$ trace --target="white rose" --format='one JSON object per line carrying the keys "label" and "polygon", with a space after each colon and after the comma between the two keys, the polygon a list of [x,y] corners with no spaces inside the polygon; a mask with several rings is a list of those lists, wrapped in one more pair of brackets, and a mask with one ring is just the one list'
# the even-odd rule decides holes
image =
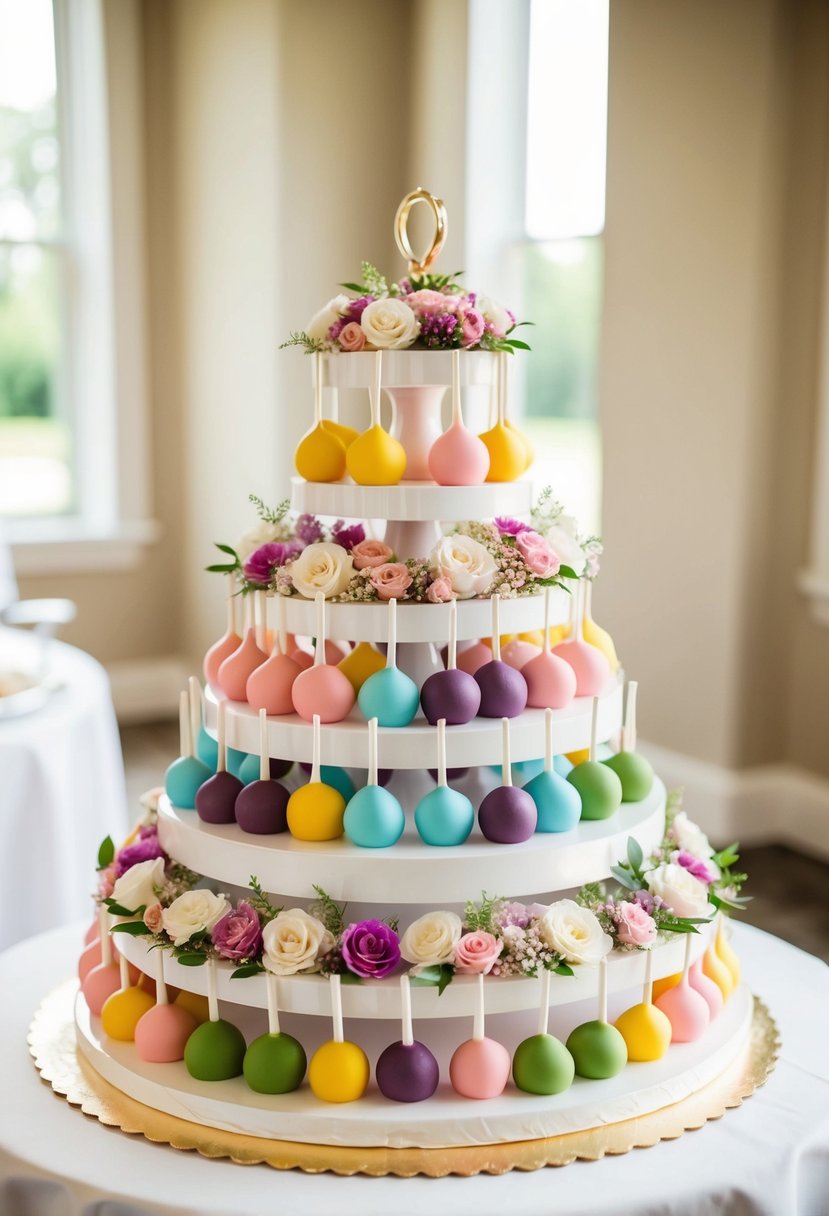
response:
{"label": "white rose", "polygon": [[243,563],[253,552],[264,544],[283,541],[289,538],[290,532],[283,522],[276,523],[260,520],[255,526],[245,532],[239,539],[235,547],[236,552]]}
{"label": "white rose", "polygon": [[597,918],[593,912],[569,899],[564,899],[550,905],[538,923],[538,930],[543,942],[570,963],[583,964],[596,964],[609,953],[613,945],[612,938],[604,932]]}
{"label": "white rose", "polygon": [[674,817],[669,834],[677,844],[680,850],[684,850],[701,859],[707,859],[713,856],[714,851],[707,837],[697,824],[690,820],[685,812],[681,811]]}
{"label": "white rose", "polygon": [[513,319],[505,308],[489,296],[478,294],[476,298],[476,308],[488,323],[492,326],[496,336],[503,337],[513,326]]}
{"label": "white rose", "polygon": [[305,332],[311,340],[326,342],[328,338],[328,332],[331,326],[335,324],[346,311],[352,301],[346,294],[339,294],[328,302],[322,309],[317,312],[305,328]]}
{"label": "white rose", "polygon": [[456,914],[451,912],[438,911],[422,915],[406,929],[400,941],[401,956],[407,961],[420,967],[452,961],[455,947],[462,934],[462,921]]}
{"label": "white rose", "polygon": [[133,866],[115,881],[112,891],[112,898],[125,908],[132,912],[156,902],[158,898],[155,889],[163,887],[165,882],[165,861],[161,857],[141,862]]}
{"label": "white rose", "polygon": [[364,310],[361,317],[360,324],[368,343],[378,349],[402,349],[410,347],[419,336],[419,324],[417,318],[411,308],[401,300],[394,298],[374,300]]}
{"label": "white rose", "polygon": [[685,868],[675,863],[665,863],[646,875],[648,888],[652,895],[661,898],[678,917],[705,917],[708,913],[708,888],[704,883],[695,877]]}
{"label": "white rose", "polygon": [[562,563],[573,569],[577,576],[581,576],[585,569],[587,560],[578,539],[578,525],[573,516],[561,515],[556,522],[548,528],[545,534],[545,538],[559,558]]}
{"label": "white rose", "polygon": [[321,591],[327,600],[340,594],[346,589],[353,573],[353,559],[341,545],[320,542],[308,545],[288,568],[294,588],[305,598],[314,599],[317,593]]}
{"label": "white rose", "polygon": [[210,931],[213,927],[230,909],[230,904],[226,896],[214,893],[206,889],[194,889],[183,894],[176,898],[171,905],[162,911],[162,927],[177,947],[187,943],[193,935],[204,930]]}
{"label": "white rose", "polygon": [[486,547],[472,538],[462,534],[454,534],[443,538],[432,552],[430,559],[430,569],[435,576],[448,578],[457,597],[463,599],[486,594],[490,589],[498,568],[494,558]]}
{"label": "white rose", "polygon": [[263,965],[276,975],[290,975],[314,969],[319,956],[324,955],[334,947],[334,938],[320,920],[301,909],[295,908],[282,911],[266,925],[263,931]]}

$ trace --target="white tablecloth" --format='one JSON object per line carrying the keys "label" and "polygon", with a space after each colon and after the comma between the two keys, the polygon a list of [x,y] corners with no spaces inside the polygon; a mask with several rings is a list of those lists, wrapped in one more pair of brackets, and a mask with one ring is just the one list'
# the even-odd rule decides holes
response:
{"label": "white tablecloth", "polygon": [[267,1166],[243,1167],[161,1147],[102,1126],[73,1110],[40,1081],[24,1046],[27,1028],[38,999],[70,971],[82,929],[63,929],[0,956],[0,988],[4,1002],[4,1034],[0,1040],[0,1074],[4,1081],[4,1099],[0,1106],[0,1211],[5,1216],[140,1216],[160,1212],[172,1216],[259,1216],[273,1212],[321,1216],[358,1213],[362,1216],[422,1216],[425,1211],[456,1216],[563,1216],[713,1216],[826,1216],[829,1211],[829,969],[821,961],[757,930],[738,926],[734,937],[750,984],[769,1006],[784,1038],[781,1057],[768,1083],[739,1109],[680,1139],[619,1157],[531,1173],[441,1179],[354,1178],[271,1171]]}
{"label": "white tablecloth", "polygon": [[47,929],[91,917],[95,862],[100,841],[109,833],[117,840],[127,832],[128,821],[122,757],[108,679],[102,666],[89,655],[55,641],[50,646],[50,677],[60,686],[40,710],[18,718],[0,720],[0,949]]}

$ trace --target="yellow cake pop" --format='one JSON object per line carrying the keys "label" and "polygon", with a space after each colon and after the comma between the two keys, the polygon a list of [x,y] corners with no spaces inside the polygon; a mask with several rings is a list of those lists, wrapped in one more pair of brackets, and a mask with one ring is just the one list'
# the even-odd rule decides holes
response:
{"label": "yellow cake pop", "polygon": [[725,1001],[731,994],[734,987],[734,981],[731,973],[716,951],[715,945],[713,943],[708,949],[703,957],[702,972],[719,987]]}
{"label": "yellow cake pop", "polygon": [[191,1012],[201,1024],[209,1020],[209,1004],[206,996],[182,989],[178,994],[174,1003]]}
{"label": "yellow cake pop", "polygon": [[638,1062],[658,1060],[664,1056],[671,1042],[672,1032],[671,1023],[665,1013],[653,1004],[652,963],[652,952],[649,948],[646,952],[644,987],[642,1001],[624,1011],[614,1024],[625,1040],[629,1060]]}
{"label": "yellow cake pop", "polygon": [[308,1070],[308,1079],[312,1090],[316,1097],[330,1103],[343,1103],[359,1099],[365,1091],[370,1075],[370,1066],[366,1055],[356,1043],[344,1041],[340,976],[334,973],[330,977],[330,989],[332,1005],[333,1039],[322,1044],[312,1056]]}
{"label": "yellow cake pop", "polygon": [[592,583],[589,579],[586,583],[584,616],[583,621],[583,636],[585,641],[599,650],[605,655],[612,670],[617,671],[620,665],[614,643],[609,633],[594,621],[591,614],[592,590]]}
{"label": "yellow cake pop", "polygon": [[527,449],[524,441],[517,430],[505,424],[506,366],[506,354],[500,354],[498,365],[497,394],[498,409],[495,425],[479,436],[489,452],[490,462],[489,471],[486,478],[487,482],[508,482],[516,480],[527,468]]}
{"label": "yellow cake pop", "polygon": [[318,352],[315,356],[315,371],[314,426],[301,440],[295,452],[295,465],[299,474],[308,482],[328,482],[340,480],[344,475],[346,467],[346,447],[342,439],[322,421],[321,356]]}
{"label": "yellow cake pop", "polygon": [[130,985],[128,965],[125,955],[121,954],[119,958],[121,981],[120,989],[108,997],[103,1006],[100,1014],[102,1030],[109,1038],[120,1041],[133,1041],[137,1023],[144,1014],[155,1005],[155,998],[144,989]]}
{"label": "yellow cake pop", "polygon": [[371,427],[352,442],[346,453],[346,464],[349,474],[356,483],[363,485],[397,485],[406,470],[406,452],[402,445],[384,430],[380,422],[381,378],[382,372],[382,352],[377,351],[375,357],[374,383],[371,392]]}
{"label": "yellow cake pop", "polygon": [[682,972],[681,972],[653,981],[653,991],[652,993],[654,1000],[670,989],[677,986],[682,981]]}
{"label": "yellow cake pop", "polygon": [[740,982],[741,976],[741,968],[739,960],[725,933],[724,917],[720,916],[714,948],[719,959],[729,972],[735,988]]}
{"label": "yellow cake pop", "polygon": [[349,654],[338,663],[338,667],[346,676],[353,686],[355,693],[359,693],[360,688],[371,675],[385,667],[385,657],[370,643],[363,641],[358,644]]}
{"label": "yellow cake pop", "polygon": [[505,418],[505,426],[516,436],[523,447],[524,451],[524,471],[530,468],[534,461],[535,455],[533,446],[527,435],[511,421]]}
{"label": "yellow cake pop", "polygon": [[532,631],[526,631],[518,634],[519,640],[536,646],[542,650],[544,646],[544,635],[543,630],[534,630]]}
{"label": "yellow cake pop", "polygon": [[313,717],[313,746],[312,769],[309,782],[292,793],[287,805],[287,822],[290,833],[296,839],[310,841],[325,841],[340,838],[343,834],[343,817],[345,809],[345,799],[339,790],[321,780],[320,763],[320,716],[316,713]]}
{"label": "yellow cake pop", "polygon": [[359,432],[353,428],[333,419],[323,419],[322,424],[323,429],[334,435],[343,445],[347,449],[354,440],[358,438]]}

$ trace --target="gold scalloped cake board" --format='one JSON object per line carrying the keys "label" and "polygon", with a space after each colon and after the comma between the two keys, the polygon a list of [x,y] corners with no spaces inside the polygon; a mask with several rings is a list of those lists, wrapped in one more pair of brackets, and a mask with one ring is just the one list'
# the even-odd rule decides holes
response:
{"label": "gold scalloped cake board", "polygon": [[195,1151],[208,1158],[227,1158],[239,1164],[265,1164],[277,1169],[298,1169],[310,1173],[321,1173],[442,1177],[448,1175],[500,1174],[516,1169],[528,1171],[547,1166],[562,1166],[577,1160],[594,1160],[652,1146],[665,1139],[675,1139],[738,1106],[765,1082],[776,1064],[780,1043],[777,1027],[765,1005],[756,996],[749,1045],[718,1078],[684,1100],[642,1117],[542,1140],[439,1149],[389,1149],[381,1147],[355,1148],[305,1144],[247,1136],[202,1126],[146,1107],[103,1080],[76,1051],[73,1004],[78,982],[70,980],[50,992],[37,1010],[28,1035],[29,1048],[42,1079],[59,1095],[101,1123],[180,1150]]}

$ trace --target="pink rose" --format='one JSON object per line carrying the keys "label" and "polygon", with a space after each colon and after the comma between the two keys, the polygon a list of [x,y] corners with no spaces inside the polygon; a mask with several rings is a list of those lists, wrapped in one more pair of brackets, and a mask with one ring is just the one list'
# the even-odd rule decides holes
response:
{"label": "pink rose", "polygon": [[147,907],[143,915],[143,922],[152,933],[159,933],[162,928],[162,916],[163,910],[160,902],[155,902]]}
{"label": "pink rose", "polygon": [[413,580],[407,566],[402,562],[390,563],[386,562],[371,569],[370,581],[382,600],[402,599]]}
{"label": "pink rose", "polygon": [[523,530],[515,538],[515,544],[530,572],[540,578],[549,578],[558,573],[561,564],[560,560],[544,537],[532,530]]}
{"label": "pink rose", "polygon": [[391,549],[380,540],[366,539],[353,546],[351,553],[355,568],[359,570],[378,567],[386,563],[393,554]]}
{"label": "pink rose", "polygon": [[347,352],[356,352],[364,349],[366,342],[365,335],[359,323],[355,321],[351,321],[344,326],[338,335],[338,339],[341,349]]}
{"label": "pink rose", "polygon": [[463,935],[455,946],[454,963],[457,971],[478,974],[489,974],[501,953],[502,943],[490,933],[483,931],[477,931]]}
{"label": "pink rose", "polygon": [[101,900],[111,897],[115,881],[118,876],[117,864],[113,861],[109,866],[99,872],[98,876],[97,893]]}
{"label": "pink rose", "polygon": [[655,939],[657,932],[656,924],[653,918],[637,903],[625,901],[616,906],[614,912],[614,918],[617,928],[617,938],[621,944],[642,947],[649,946]]}
{"label": "pink rose", "polygon": [[460,301],[458,297],[449,295],[436,291],[425,289],[406,295],[405,300],[409,307],[421,316],[433,316],[441,313],[456,312]]}
{"label": "pink rose", "polygon": [[426,593],[428,601],[432,603],[440,603],[447,602],[456,597],[450,580],[447,576],[440,576],[433,581],[429,586]]}
{"label": "pink rose", "polygon": [[483,335],[485,326],[484,317],[476,310],[471,308],[462,313],[462,331],[461,346],[468,347],[477,344]]}

